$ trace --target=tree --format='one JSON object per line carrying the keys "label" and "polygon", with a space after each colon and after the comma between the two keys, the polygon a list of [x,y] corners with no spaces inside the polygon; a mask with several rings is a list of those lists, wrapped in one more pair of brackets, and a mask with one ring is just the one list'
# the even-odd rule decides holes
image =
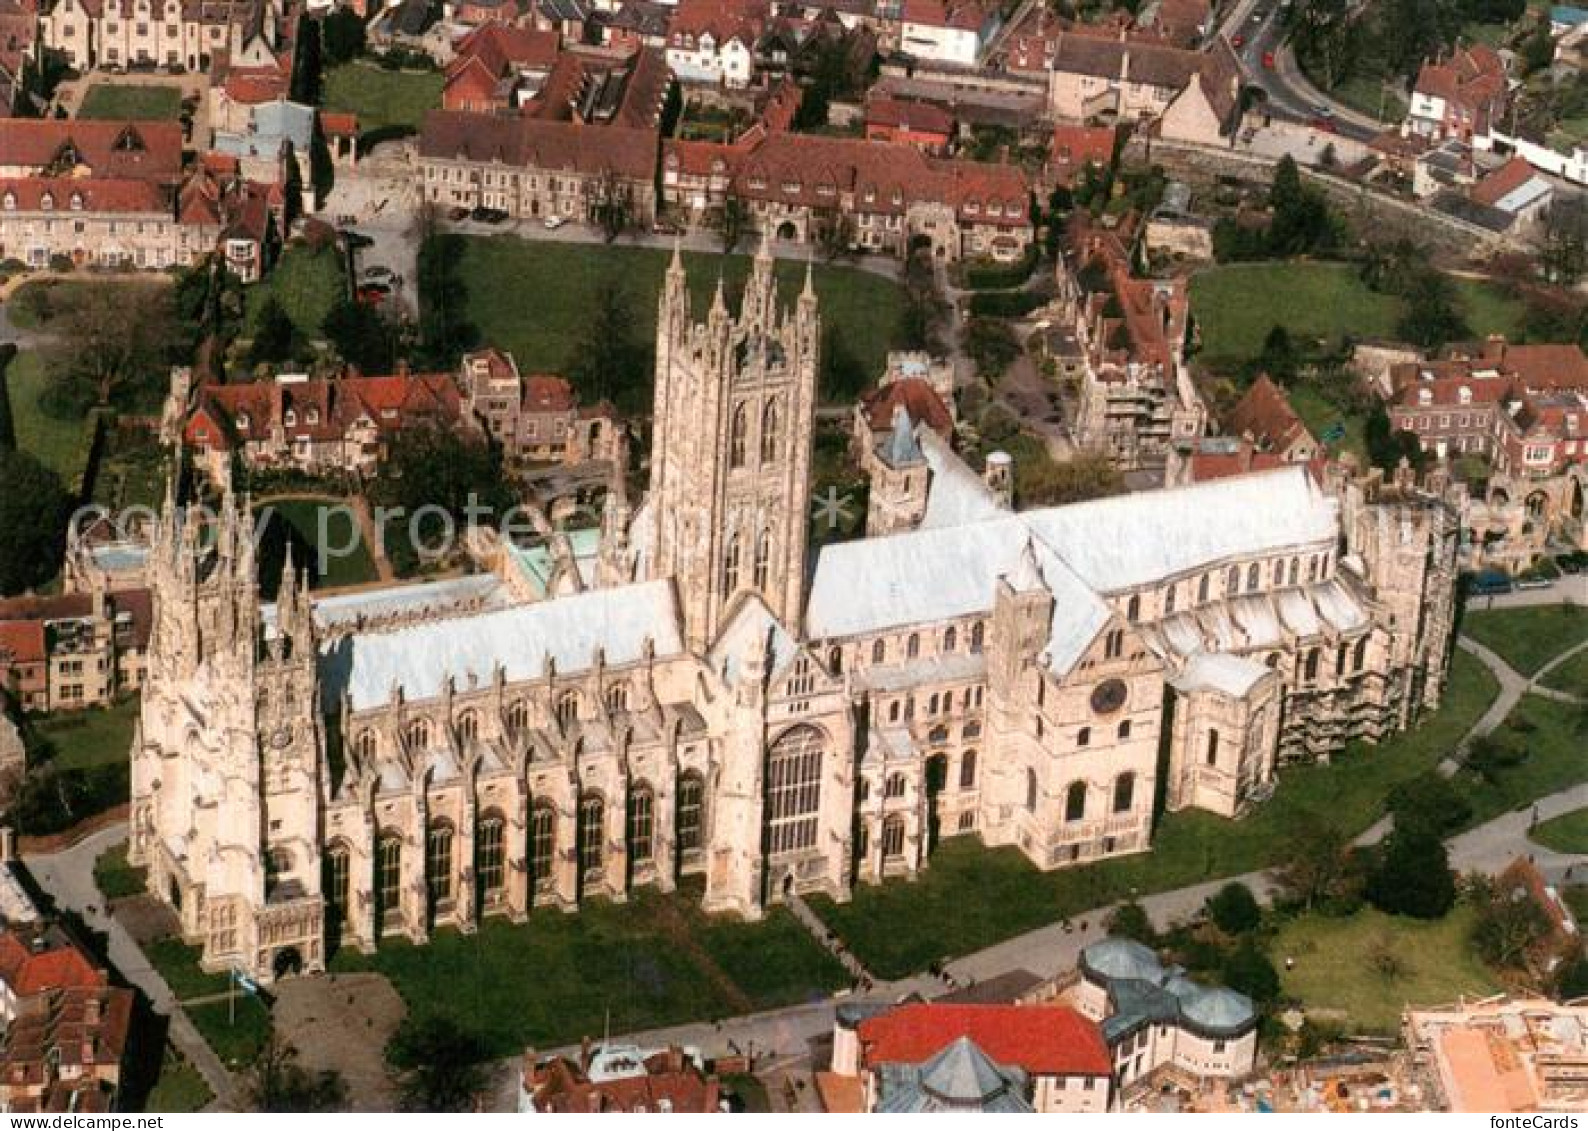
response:
{"label": "tree", "polygon": [[1301,355],[1285,326],[1276,323],[1266,335],[1257,363],[1258,371],[1267,373],[1277,384],[1288,387],[1294,383],[1301,370]]}
{"label": "tree", "polygon": [[7,373],[17,353],[17,349],[14,343],[0,344],[0,455],[17,450],[17,445],[12,408],[9,391]]}
{"label": "tree", "polygon": [[1123,476],[1107,457],[1100,454],[1081,454],[1061,462],[1053,461],[1044,446],[1035,446],[1031,452],[1022,454],[1015,464],[1015,490],[1020,503],[1025,506],[1047,506],[1073,503],[1122,493],[1126,489]]}
{"label": "tree", "polygon": [[904,273],[904,300],[900,314],[899,338],[903,347],[939,353],[941,346],[941,334],[947,311],[946,304],[938,288],[936,274],[928,251],[916,248],[907,257]]}
{"label": "tree", "polygon": [[477,332],[466,320],[464,300],[465,290],[459,267],[464,244],[456,237],[440,231],[434,204],[421,206],[418,221],[419,250],[417,260],[419,303],[418,335],[421,361],[438,368],[452,368],[460,354],[474,345]]}
{"label": "tree", "polygon": [[821,359],[820,388],[823,402],[846,403],[854,401],[867,386],[872,377],[864,363],[849,346],[847,339],[836,324],[830,323],[824,328]]}
{"label": "tree", "polygon": [[1364,441],[1372,465],[1386,471],[1394,471],[1403,459],[1414,469],[1421,468],[1428,458],[1416,434],[1404,429],[1394,430],[1383,403],[1377,403],[1369,414],[1364,429]]}
{"label": "tree", "polygon": [[1547,210],[1538,229],[1537,246],[1540,269],[1548,281],[1564,286],[1573,286],[1581,279],[1588,265],[1588,206],[1580,196],[1562,197],[1555,200]]}
{"label": "tree", "polygon": [[1336,223],[1322,195],[1303,184],[1298,165],[1287,153],[1278,163],[1269,196],[1269,202],[1272,214],[1266,237],[1267,250],[1271,256],[1284,257],[1311,253],[1331,247],[1336,241]]}
{"label": "tree", "polygon": [[293,224],[303,213],[304,208],[303,185],[301,171],[292,142],[288,140],[285,144],[282,158],[283,178],[283,227],[290,232]]}
{"label": "tree", "polygon": [[1497,785],[1505,773],[1525,760],[1527,751],[1523,745],[1493,732],[1477,736],[1468,744],[1462,763],[1465,768],[1476,775],[1488,785]]}
{"label": "tree", "polygon": [[177,330],[169,288],[155,285],[134,285],[121,288],[116,302],[78,302],[57,316],[45,357],[52,382],[41,405],[55,416],[79,416],[93,406],[155,403],[167,385],[169,364],[182,344]]}
{"label": "tree", "polygon": [[376,308],[344,298],[328,312],[322,326],[322,331],[341,357],[366,374],[390,372],[394,363],[396,346],[394,329]]}
{"label": "tree", "polygon": [[1436,772],[1429,772],[1396,785],[1389,793],[1387,803],[1397,829],[1417,830],[1442,835],[1462,826],[1471,814],[1470,804],[1450,780]]}
{"label": "tree", "polygon": [[1546,69],[1553,63],[1555,52],[1555,42],[1551,30],[1550,22],[1546,17],[1538,21],[1532,31],[1523,39],[1518,54],[1522,63],[1524,76],[1529,76]]}
{"label": "tree", "polygon": [[1470,887],[1470,898],[1477,911],[1472,937],[1474,947],[1485,962],[1500,969],[1523,968],[1529,951],[1548,936],[1551,922],[1525,887],[1510,887],[1484,877],[1475,877]]}
{"label": "tree", "polygon": [[1249,938],[1233,951],[1224,962],[1221,979],[1231,988],[1246,995],[1259,1005],[1268,1005],[1278,998],[1281,988],[1278,974],[1270,960]]}
{"label": "tree", "polygon": [[338,7],[321,21],[322,53],[326,62],[334,66],[346,63],[363,53],[366,43],[366,27],[362,18],[350,7]]}
{"label": "tree", "polygon": [[248,362],[251,367],[264,363],[279,363],[293,358],[302,345],[294,324],[276,297],[271,294],[262,306],[256,319],[254,335],[249,347]]}
{"label": "tree", "polygon": [[974,361],[978,375],[990,381],[996,381],[1021,354],[1021,346],[1014,333],[1004,321],[976,316],[967,323],[963,338],[963,350]]}
{"label": "tree", "polygon": [[853,254],[856,230],[854,220],[848,214],[835,210],[825,210],[816,216],[813,224],[815,244],[823,258],[830,263]]}
{"label": "tree", "polygon": [[602,231],[606,242],[610,244],[633,225],[634,218],[634,207],[632,193],[628,184],[619,177],[615,170],[608,168],[602,172],[596,183],[591,215]]}
{"label": "tree", "polygon": [[738,193],[729,190],[717,214],[716,221],[724,254],[731,253],[746,233],[750,222],[750,210]]}
{"label": "tree", "polygon": [[1429,350],[1437,349],[1448,342],[1469,336],[1471,332],[1460,309],[1453,285],[1447,276],[1437,270],[1426,268],[1420,272],[1406,295],[1407,308],[1398,325],[1398,332],[1401,337]]}
{"label": "tree", "polygon": [[1422,919],[1438,919],[1448,913],[1455,900],[1456,890],[1445,847],[1437,835],[1419,828],[1397,829],[1391,834],[1368,881],[1366,895],[1373,905],[1386,913]]}
{"label": "tree", "polygon": [[[381,474],[369,490],[372,502],[389,509],[400,508],[400,536],[386,540],[386,551],[401,569],[410,569],[422,559],[446,557],[456,546],[456,537],[461,537],[464,523],[474,517],[499,518],[518,501],[516,492],[503,470],[499,451],[484,442],[466,438],[446,428],[422,426],[406,428],[390,443]],[[450,525],[435,508],[450,516]]]}
{"label": "tree", "polygon": [[386,1060],[401,1073],[402,1106],[406,1111],[461,1112],[474,1110],[487,1082],[484,1064],[488,1051],[479,1037],[448,1017],[436,1016],[416,1020],[412,1015],[401,1023],[386,1047]]}
{"label": "tree", "polygon": [[616,275],[606,275],[598,282],[589,313],[573,353],[568,372],[571,382],[586,401],[609,400],[626,412],[641,411],[645,407],[650,359],[648,350],[636,333],[637,317],[631,295]]}
{"label": "tree", "polygon": [[273,1032],[267,1039],[250,1073],[248,1087],[248,1099],[253,1111],[274,1113],[335,1111],[345,1108],[349,1090],[340,1074],[334,1071],[309,1072],[298,1063],[298,1050]]}
{"label": "tree", "polygon": [[1290,21],[1291,42],[1299,58],[1304,60],[1308,74],[1318,79],[1326,90],[1333,90],[1346,76],[1356,42],[1352,31],[1350,0],[1301,0],[1294,6]]}
{"label": "tree", "polygon": [[1243,935],[1253,930],[1260,924],[1262,915],[1261,908],[1251,891],[1244,883],[1232,882],[1225,885],[1207,901],[1207,911],[1214,924],[1227,935]]}
{"label": "tree", "polygon": [[1345,856],[1347,844],[1342,834],[1333,826],[1311,815],[1304,815],[1292,828],[1279,862],[1276,876],[1280,889],[1288,900],[1309,911],[1334,895],[1347,871]]}
{"label": "tree", "polygon": [[55,576],[60,566],[64,542],[64,527],[72,501],[57,475],[27,452],[0,449],[0,556],[0,596],[11,595],[44,584]]}
{"label": "tree", "polygon": [[1157,938],[1156,932],[1146,911],[1139,902],[1133,899],[1118,905],[1106,920],[1105,929],[1109,935],[1130,939],[1149,946],[1155,945]]}
{"label": "tree", "polygon": [[1588,997],[1588,959],[1578,958],[1562,970],[1557,982],[1556,991],[1560,1001],[1572,1001]]}
{"label": "tree", "polygon": [[322,52],[321,27],[318,21],[304,16],[297,21],[298,35],[290,82],[290,94],[293,101],[309,105],[318,105],[321,97],[322,81]]}

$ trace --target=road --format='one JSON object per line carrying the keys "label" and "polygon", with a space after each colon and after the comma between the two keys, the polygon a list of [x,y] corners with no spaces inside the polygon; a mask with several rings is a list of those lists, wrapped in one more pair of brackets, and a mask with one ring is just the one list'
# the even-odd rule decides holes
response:
{"label": "road", "polygon": [[168,1039],[204,1078],[214,1096],[213,1109],[238,1110],[242,1088],[187,1017],[161,975],[150,965],[132,936],[112,917],[105,913],[104,900],[95,886],[93,867],[99,855],[127,839],[127,824],[118,822],[57,853],[28,855],[23,860],[35,880],[57,903],[81,916],[90,929],[107,936],[110,962],[128,982],[143,991],[155,1011],[170,1018]]}

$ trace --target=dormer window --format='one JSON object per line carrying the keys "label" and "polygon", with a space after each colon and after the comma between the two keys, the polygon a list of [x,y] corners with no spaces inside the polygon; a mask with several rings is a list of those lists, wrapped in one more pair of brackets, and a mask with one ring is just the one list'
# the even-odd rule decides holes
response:
{"label": "dormer window", "polygon": [[991,215],[996,216],[1001,215],[1003,210],[1001,205],[996,200],[989,203],[987,211]]}
{"label": "dormer window", "polygon": [[74,211],[81,211],[83,208],[83,201],[80,193],[74,192],[70,198],[69,205],[70,209]]}
{"label": "dormer window", "polygon": [[312,426],[318,424],[320,420],[319,414],[317,408],[312,408],[307,411],[306,418],[308,424]]}
{"label": "dormer window", "polygon": [[749,180],[749,187],[753,190],[764,190],[766,186],[765,178],[758,175],[754,175]]}
{"label": "dormer window", "polygon": [[8,191],[4,194],[3,203],[3,208],[7,211],[15,211],[17,206],[17,201],[14,192]]}
{"label": "dormer window", "polygon": [[1459,389],[1458,396],[1459,405],[1470,405],[1472,400],[1472,392],[1470,387],[1463,386]]}
{"label": "dormer window", "polygon": [[244,412],[239,412],[236,418],[236,426],[241,431],[248,431],[250,427],[250,418],[248,413]]}
{"label": "dormer window", "polygon": [[819,195],[829,197],[835,195],[836,189],[834,185],[830,183],[823,183],[818,185],[817,191]]}
{"label": "dormer window", "polygon": [[903,204],[903,195],[901,190],[895,189],[892,195],[892,203],[897,206]]}
{"label": "dormer window", "polygon": [[802,186],[801,182],[796,179],[785,180],[782,184],[782,189],[785,193],[792,194],[796,194],[800,193]]}
{"label": "dormer window", "polygon": [[1432,404],[1432,391],[1425,388],[1418,391],[1418,401],[1419,405],[1426,406]]}
{"label": "dormer window", "polygon": [[978,213],[980,209],[979,203],[974,200],[968,200],[965,205],[965,211],[967,214],[974,215]]}
{"label": "dormer window", "polygon": [[54,207],[54,203],[53,194],[46,192],[40,196],[40,209],[44,211],[51,211]]}
{"label": "dormer window", "polygon": [[866,203],[873,203],[876,199],[876,193],[874,188],[866,188],[863,198]]}
{"label": "dormer window", "polygon": [[288,408],[284,414],[284,423],[288,426],[295,426],[297,422],[297,416],[295,410]]}

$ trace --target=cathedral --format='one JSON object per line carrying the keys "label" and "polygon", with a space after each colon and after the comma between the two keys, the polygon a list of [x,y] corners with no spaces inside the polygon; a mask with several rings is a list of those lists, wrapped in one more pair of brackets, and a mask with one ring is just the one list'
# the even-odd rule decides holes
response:
{"label": "cathedral", "polygon": [[1449,509],[1405,479],[1291,468],[1041,510],[1012,509],[1009,459],[994,452],[980,474],[901,408],[862,461],[873,481],[866,537],[810,550],[808,539],[821,315],[811,282],[785,304],[763,247],[736,311],[719,290],[699,322],[676,254],[660,295],[649,489],[633,508],[612,491],[598,531],[552,532],[559,582],[536,589],[496,572],[313,598],[287,565],[274,603],[260,603],[249,508],[226,493],[209,531],[168,499],[152,554],[155,624],[132,762],[132,854],[211,970],[237,968],[263,980],[323,968],[329,951],[509,917],[688,882],[710,911],[752,919],[796,892],[847,898],[856,885],[919,872],[942,837],[1017,847],[1041,870],[1147,851],[1161,809],[1201,808],[1233,820],[1268,796],[1280,764],[1326,758],[1350,739],[1377,740],[1438,703],[1450,644],[1456,530]]}

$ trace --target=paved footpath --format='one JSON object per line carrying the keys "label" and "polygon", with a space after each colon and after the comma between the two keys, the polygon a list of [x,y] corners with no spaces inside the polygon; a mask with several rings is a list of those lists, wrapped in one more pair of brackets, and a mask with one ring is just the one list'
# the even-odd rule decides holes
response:
{"label": "paved footpath", "polygon": [[169,1040],[205,1080],[215,1097],[211,1109],[238,1110],[241,1091],[237,1078],[227,1069],[186,1015],[160,974],[149,964],[140,947],[120,923],[106,913],[105,902],[95,886],[93,867],[99,855],[127,839],[127,825],[123,822],[98,831],[77,844],[55,853],[27,855],[23,860],[39,885],[54,898],[58,905],[80,914],[90,928],[107,936],[110,961],[126,980],[143,991],[156,1012],[170,1017]]}

